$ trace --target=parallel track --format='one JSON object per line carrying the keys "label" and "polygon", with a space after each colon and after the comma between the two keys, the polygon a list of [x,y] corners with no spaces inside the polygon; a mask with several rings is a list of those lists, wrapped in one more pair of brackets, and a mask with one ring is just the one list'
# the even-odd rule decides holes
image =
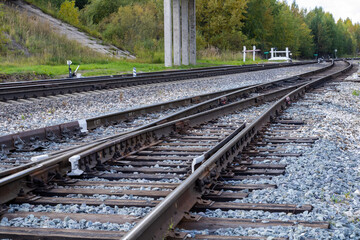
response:
{"label": "parallel track", "polygon": [[[40,238],[63,239],[67,238],[108,239],[117,239],[121,236],[125,239],[160,239],[165,236],[181,239],[184,233],[173,232],[176,226],[187,229],[194,229],[208,227],[219,227],[223,224],[264,225],[264,223],[244,221],[240,223],[235,221],[222,222],[217,219],[199,219],[198,216],[186,214],[190,210],[194,212],[206,209],[261,209],[269,211],[299,212],[311,210],[311,206],[296,207],[290,203],[285,205],[245,204],[225,203],[233,200],[247,197],[239,190],[275,187],[268,185],[264,186],[256,185],[233,186],[221,183],[219,179],[242,179],[248,175],[257,175],[263,173],[274,175],[284,173],[285,165],[253,164],[247,156],[254,154],[254,150],[250,144],[257,136],[256,146],[293,141],[305,141],[310,144],[314,139],[295,139],[283,138],[260,142],[258,134],[265,133],[264,128],[271,120],[284,129],[291,130],[299,121],[278,119],[277,117],[287,105],[309,90],[345,71],[342,65],[336,67],[325,75],[318,75],[315,80],[277,93],[272,92],[265,96],[255,97],[247,102],[235,101],[220,107],[185,117],[154,126],[125,135],[102,143],[91,149],[84,149],[77,153],[71,152],[45,161],[28,169],[10,175],[0,180],[1,191],[8,194],[1,196],[1,204],[15,198],[14,203],[47,204],[52,205],[82,203],[97,206],[103,203],[108,206],[154,208],[151,212],[142,219],[121,214],[111,215],[111,222],[119,224],[138,223],[127,235],[124,231],[106,231],[30,228],[0,227],[0,237],[21,238]],[[80,212],[73,213],[32,212],[33,217],[45,216],[50,219],[68,217],[79,222],[84,218],[92,221],[109,222],[109,215],[93,214],[85,214]],[[248,125],[244,124],[243,119],[235,119],[233,112],[238,110],[257,105],[261,108],[261,103],[280,99]],[[3,214],[6,218],[26,217],[29,213],[18,212]],[[193,158],[201,159],[202,165],[191,175]],[[69,166],[69,157],[75,160],[72,169],[73,177],[66,176]],[[115,197],[101,200],[93,196],[94,193],[111,195]],[[316,227],[327,227],[327,223],[304,223],[299,224]],[[266,225],[289,224],[295,223],[280,223],[274,219]],[[103,182],[88,180],[95,177],[112,181]],[[147,183],[137,183],[136,179],[148,179]],[[163,183],[161,179],[173,180],[173,183]],[[65,197],[69,194],[79,194],[75,198]],[[222,190],[238,191],[232,194],[228,194]],[[125,194],[133,196],[132,198],[120,198]],[[98,186],[97,189],[89,189],[85,186]],[[212,236],[197,236],[211,239]],[[18,195],[20,188],[23,196]]]}
{"label": "parallel track", "polygon": [[22,82],[0,83],[0,101],[4,101],[31,98],[50,96],[79,92],[97,90],[102,89],[119,88],[140,85],[183,80],[222,75],[264,70],[282,67],[287,67],[315,63],[313,62],[298,62],[296,63],[264,64],[260,65],[230,66],[213,67],[196,69],[148,73],[139,74],[135,77],[128,74],[124,75],[120,75],[100,77],[92,77],[77,79],[63,79],[45,80]]}
{"label": "parallel track", "polygon": [[[298,85],[304,84],[310,78],[332,67],[332,64],[320,69],[292,77],[256,85],[196,96],[159,104],[153,105],[131,110],[93,118],[86,120],[87,130],[93,130],[101,126],[121,124],[129,119],[133,119],[146,113],[153,113],[156,111],[182,106],[193,105],[193,106],[160,119],[150,122],[150,123],[122,133],[105,139],[100,139],[99,142],[121,136],[125,134],[158,125],[165,122],[168,122],[188,116],[192,114],[201,112],[227,104],[231,104],[240,100],[243,106],[254,105],[260,104],[269,99],[280,96]],[[34,151],[42,145],[46,148],[46,144],[39,141],[46,141],[50,143],[54,141],[65,142],[71,140],[70,136],[82,136],[80,130],[79,121],[57,125],[0,137],[0,144],[6,153],[13,153],[27,151]],[[0,176],[4,176],[15,171],[11,169],[0,173]],[[30,166],[26,164],[19,168],[23,169]],[[54,155],[64,153],[61,150]],[[72,148],[75,149],[80,147],[78,145]],[[1,161],[6,164],[7,160]],[[21,164],[26,163],[21,160]],[[13,162],[10,158],[9,163]]]}
{"label": "parallel track", "polygon": [[283,97],[274,104],[260,116],[234,137],[224,146],[210,157],[192,174],[179,186],[148,215],[131,230],[123,239],[148,239],[150,235],[154,239],[160,239],[169,232],[169,226],[177,225],[184,217],[186,212],[190,211],[204,194],[212,186],[216,186],[217,180],[228,167],[230,167],[234,160],[253,140],[263,129],[264,126],[270,122],[275,120],[277,116],[281,113],[282,109],[286,108],[290,101],[296,100],[308,90],[318,86],[327,81],[351,69],[352,65],[349,66],[337,72],[315,80],[295,90]]}

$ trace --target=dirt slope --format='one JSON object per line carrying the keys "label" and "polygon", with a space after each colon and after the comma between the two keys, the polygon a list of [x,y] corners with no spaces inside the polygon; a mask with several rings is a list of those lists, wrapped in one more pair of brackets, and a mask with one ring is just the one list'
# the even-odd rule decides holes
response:
{"label": "dirt slope", "polygon": [[8,5],[15,7],[19,10],[26,11],[30,15],[36,16],[39,20],[46,21],[52,26],[54,30],[61,34],[66,35],[67,38],[71,40],[75,40],[85,46],[91,48],[95,51],[102,53],[106,55],[113,56],[117,58],[136,58],[128,52],[120,49],[112,45],[107,45],[103,44],[101,40],[92,37],[79,30],[75,27],[68,24],[47,14],[46,14],[36,7],[29,4],[21,0],[14,0]]}

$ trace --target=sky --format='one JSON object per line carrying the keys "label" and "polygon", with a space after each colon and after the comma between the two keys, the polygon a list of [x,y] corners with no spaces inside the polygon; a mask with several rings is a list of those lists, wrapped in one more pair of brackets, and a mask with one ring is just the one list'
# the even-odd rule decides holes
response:
{"label": "sky", "polygon": [[[346,19],[348,16],[352,21],[354,23],[360,23],[360,0],[296,0],[296,2],[299,6],[301,8],[305,8],[309,10],[311,10],[318,6],[323,8],[325,12],[331,12],[336,22],[339,18]],[[294,0],[287,0],[287,1],[290,5],[293,1]]]}

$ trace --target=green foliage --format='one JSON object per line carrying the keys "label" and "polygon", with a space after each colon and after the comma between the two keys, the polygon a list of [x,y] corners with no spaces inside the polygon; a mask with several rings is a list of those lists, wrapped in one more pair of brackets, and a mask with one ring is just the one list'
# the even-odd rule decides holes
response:
{"label": "green foliage", "polygon": [[99,31],[103,34],[104,38],[115,44],[133,52],[136,52],[138,56],[143,57],[146,55],[151,57],[155,62],[160,60],[152,54],[163,47],[163,42],[162,38],[163,34],[163,24],[162,20],[163,18],[162,7],[160,6],[160,0],[154,0],[143,4],[137,3],[130,5],[119,7],[118,11],[112,14],[101,22],[99,25]]}
{"label": "green foliage", "polygon": [[[269,51],[271,47],[276,47],[282,50],[288,46],[295,58],[313,58],[315,52],[321,57],[334,56],[334,50],[337,49],[337,57],[353,56],[360,51],[360,23],[353,23],[348,19],[335,21],[331,14],[318,7],[309,12],[299,8],[295,2],[288,5],[286,1],[272,0],[197,0],[197,47],[200,56],[223,59],[226,55],[232,59],[236,57],[242,58],[240,52],[243,46],[255,45],[263,51]],[[149,61],[155,63],[163,61],[163,0],[76,0],[70,7],[69,0],[25,0],[38,6],[45,11],[62,18],[85,31],[117,46],[132,52],[144,61]],[[66,6],[65,10],[60,13],[61,6]],[[229,54],[229,51],[234,51],[234,54]],[[79,17],[78,7],[81,11]],[[79,18],[81,23],[77,24]]]}
{"label": "green foliage", "polygon": [[50,5],[56,9],[59,9],[61,5],[65,0],[26,0],[26,1],[36,5],[45,6]]}
{"label": "green foliage", "polygon": [[81,17],[83,21],[89,25],[97,24],[103,19],[108,16],[112,13],[117,11],[117,10],[120,6],[120,1],[116,0],[90,0],[90,4],[86,5],[82,12],[82,16]]}
{"label": "green foliage", "polygon": [[[4,26],[0,26],[0,53],[4,51],[5,51],[6,47],[6,45],[8,42],[8,40],[5,35],[5,28]],[[4,19],[5,13],[3,9],[4,5],[2,4],[0,4],[0,18],[1,22],[5,20]]]}
{"label": "green foliage", "polygon": [[79,25],[79,11],[77,7],[75,7],[75,2],[74,0],[70,1],[67,0],[61,4],[58,16],[65,21],[69,22],[71,24],[76,25],[74,26]]}
{"label": "green foliage", "polygon": [[341,197],[334,194],[331,196],[331,199],[335,204],[340,203],[343,201],[338,197]]}
{"label": "green foliage", "polygon": [[345,193],[345,199],[349,200],[353,197],[352,196],[350,192],[346,192],[348,193]]}
{"label": "green foliage", "polygon": [[23,49],[27,49],[28,55],[23,51],[6,50],[1,53],[2,61],[5,62],[25,64],[27,63],[48,64],[65,64],[67,59],[71,59],[75,63],[97,62],[105,59],[104,56],[82,46],[77,42],[68,40],[65,36],[55,34],[48,23],[29,17],[26,13],[22,13],[6,6],[1,7],[5,13],[1,18],[0,24],[0,28],[5,29],[5,31],[14,42]]}
{"label": "green foliage", "polygon": [[98,24],[105,18],[109,16],[111,14],[117,11],[120,6],[124,6],[136,3],[146,2],[147,1],[139,0],[106,0],[89,0],[89,4],[85,6],[85,7],[82,12],[82,20],[89,25]]}
{"label": "green foliage", "polygon": [[334,48],[338,49],[337,55],[354,55],[356,52],[356,48],[357,44],[354,32],[353,31],[353,25],[350,19],[343,21],[340,18],[336,24],[336,37],[334,43]]}
{"label": "green foliage", "polygon": [[[83,63],[86,61],[81,61],[81,66],[79,72],[84,76],[112,75],[119,74],[132,73],[133,67],[136,67],[138,72],[146,72],[161,71],[166,69],[163,63],[147,63],[140,60],[133,61],[129,60],[119,60],[113,59],[109,60],[99,59],[93,59],[93,63]],[[55,78],[66,76],[68,75],[68,69],[65,63],[61,62],[57,65],[39,65],[39,61],[35,61],[34,60],[30,62],[26,62],[16,61],[18,62],[2,61],[0,63],[0,70],[2,74],[11,75],[13,74],[21,76],[34,75],[46,75]],[[232,61],[199,61],[196,67],[205,67],[217,65],[232,64],[238,64],[238,62]],[[195,66],[180,66],[173,68],[180,69],[187,69]]]}
{"label": "green foliage", "polygon": [[272,47],[271,38],[274,25],[274,21],[276,9],[276,0],[271,1],[257,0],[249,0],[247,7],[247,11],[245,15],[246,19],[244,23],[245,23],[243,29],[244,34],[250,38],[255,40],[258,46],[263,49],[269,49]]}
{"label": "green foliage", "polygon": [[319,56],[326,55],[326,56],[332,53],[334,49],[334,41],[336,34],[336,26],[333,17],[330,13],[325,13],[322,8],[316,8],[310,12],[307,16],[307,21],[310,28],[314,36],[315,52],[319,54]]}
{"label": "green foliage", "polygon": [[293,57],[311,57],[313,53],[313,47],[311,31],[306,24],[304,18],[304,12],[294,3],[290,6],[283,2],[278,2],[274,0],[249,0],[247,7],[247,11],[245,23],[243,30],[246,36],[255,40],[255,44],[265,51],[267,51],[272,47],[276,47],[279,49],[284,49],[288,46],[293,53]]}
{"label": "green foliage", "polygon": [[352,95],[356,96],[360,96],[360,91],[354,90],[352,93]]}
{"label": "green foliage", "polygon": [[25,0],[25,1],[38,7],[44,12],[52,15],[56,16],[61,5],[65,0]]}
{"label": "green foliage", "polygon": [[75,6],[80,9],[80,10],[84,8],[86,4],[87,5],[89,2],[89,0],[76,0],[75,2]]}
{"label": "green foliage", "polygon": [[203,36],[206,42],[210,45],[221,49],[236,50],[242,49],[242,46],[248,42],[248,40],[241,30],[244,24],[243,20],[245,19],[246,8],[247,0],[197,0],[197,25],[199,33]]}
{"label": "green foliage", "polygon": [[272,37],[272,43],[276,45],[279,49],[285,49],[287,46],[293,52],[293,57],[306,56],[311,56],[312,48],[312,37],[310,29],[306,25],[298,8],[296,5],[292,5],[291,9],[287,4],[282,4],[279,12],[274,22],[274,33]]}

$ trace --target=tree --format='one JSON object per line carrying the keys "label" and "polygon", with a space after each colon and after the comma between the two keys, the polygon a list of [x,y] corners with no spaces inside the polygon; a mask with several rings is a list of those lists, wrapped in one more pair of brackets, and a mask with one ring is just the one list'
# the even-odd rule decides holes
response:
{"label": "tree", "polygon": [[61,4],[59,12],[59,16],[64,20],[74,25],[78,25],[79,23],[79,11],[77,7],[75,7],[75,1],[73,0],[71,1],[66,1]]}
{"label": "tree", "polygon": [[271,11],[273,15],[272,19],[273,19],[266,36],[268,49],[271,47],[276,47],[280,49],[285,49],[287,46],[292,51],[293,57],[311,57],[313,53],[313,48],[311,31],[306,24],[304,20],[304,12],[301,10],[299,8],[295,2],[290,6],[283,2],[276,2],[272,6]]}
{"label": "tree", "polygon": [[246,11],[243,31],[246,36],[250,39],[254,39],[259,47],[263,49],[269,49],[272,47],[271,40],[272,33],[274,25],[274,18],[276,10],[276,0],[249,0]]}
{"label": "tree", "polygon": [[311,58],[313,57],[314,49],[313,38],[315,37],[311,34],[311,30],[306,23],[305,20],[306,13],[305,10],[299,8],[295,1],[294,1],[291,7],[292,16],[295,18],[293,31],[295,31],[295,35],[297,40],[297,48],[295,49],[294,56],[300,56],[306,58]]}
{"label": "tree", "polygon": [[140,4],[145,3],[150,1],[148,0],[89,0],[89,4],[86,5],[82,11],[82,19],[89,25],[98,24],[105,18],[118,11],[119,7],[126,6],[130,6],[133,4]]}
{"label": "tree", "polygon": [[214,46],[221,49],[236,50],[242,49],[242,46],[247,43],[248,40],[241,30],[244,25],[244,21],[245,17],[247,0],[197,0],[197,28],[199,32],[204,38],[209,45]]}
{"label": "tree", "polygon": [[308,24],[310,28],[312,33],[314,36],[315,50],[319,55],[323,55],[325,56],[333,54],[334,48],[334,40],[336,36],[336,26],[333,17],[330,13],[325,13],[322,8],[316,8],[309,12],[306,18]]}
{"label": "tree", "polygon": [[146,3],[136,3],[129,5],[119,7],[117,12],[112,14],[99,23],[98,28],[105,38],[110,40],[118,45],[123,47],[128,50],[139,53],[145,50],[157,51],[163,44],[163,16],[162,5],[159,5],[161,0],[151,0]]}
{"label": "tree", "polygon": [[75,2],[75,6],[80,9],[80,10],[84,8],[86,4],[88,4],[89,1],[87,0],[76,0]]}
{"label": "tree", "polygon": [[360,25],[359,23],[355,23],[357,24],[354,24],[354,36],[356,44],[355,49],[356,47],[356,53],[358,53],[360,49]]}

